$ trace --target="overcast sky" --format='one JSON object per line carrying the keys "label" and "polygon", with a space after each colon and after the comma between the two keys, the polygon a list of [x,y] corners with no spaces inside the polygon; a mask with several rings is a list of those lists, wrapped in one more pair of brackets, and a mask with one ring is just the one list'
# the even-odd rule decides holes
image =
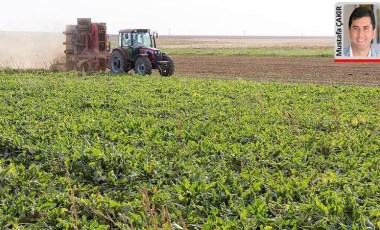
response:
{"label": "overcast sky", "polygon": [[[67,24],[76,24],[76,17],[91,17],[93,22],[107,22],[108,34],[117,33],[119,29],[132,28],[149,28],[163,35],[169,34],[174,35],[264,35],[287,36],[334,36],[334,5],[340,1],[328,0],[286,0],[257,1],[253,0],[138,0],[133,1],[125,0],[98,1],[92,0],[2,0],[0,18],[0,31],[27,31],[50,32],[62,32]],[[358,0],[357,2],[369,2]]]}

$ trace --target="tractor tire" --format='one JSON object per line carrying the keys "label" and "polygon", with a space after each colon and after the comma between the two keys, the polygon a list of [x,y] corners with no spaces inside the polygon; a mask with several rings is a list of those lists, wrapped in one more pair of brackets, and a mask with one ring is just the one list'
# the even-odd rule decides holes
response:
{"label": "tractor tire", "polygon": [[114,51],[113,53],[112,51],[109,61],[109,67],[111,71],[113,74],[117,74],[128,73],[129,69],[128,67],[129,65],[127,60],[124,56],[120,51]]}
{"label": "tractor tire", "polygon": [[159,71],[161,76],[170,76],[174,74],[174,63],[171,57],[164,54],[163,53],[162,60],[164,61],[168,61],[168,65],[169,65],[167,69],[160,69],[160,71]]}
{"label": "tractor tire", "polygon": [[135,73],[141,75],[151,75],[152,71],[152,65],[150,61],[147,57],[143,56],[137,58],[135,65]]}

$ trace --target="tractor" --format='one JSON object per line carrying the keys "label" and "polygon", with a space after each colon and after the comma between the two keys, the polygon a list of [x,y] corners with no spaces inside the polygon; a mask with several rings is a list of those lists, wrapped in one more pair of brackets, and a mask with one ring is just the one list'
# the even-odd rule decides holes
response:
{"label": "tractor", "polygon": [[118,42],[118,47],[114,48],[111,53],[109,59],[109,69],[115,74],[127,73],[134,68],[135,73],[141,75],[149,75],[152,73],[152,69],[158,69],[161,76],[171,76],[174,72],[174,63],[171,57],[156,48],[156,38],[158,38],[158,34],[154,32],[153,33],[148,29],[127,29],[119,31]]}

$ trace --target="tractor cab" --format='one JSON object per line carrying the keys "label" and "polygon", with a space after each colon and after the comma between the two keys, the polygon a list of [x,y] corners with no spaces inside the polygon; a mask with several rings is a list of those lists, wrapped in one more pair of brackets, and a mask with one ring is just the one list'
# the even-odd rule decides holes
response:
{"label": "tractor cab", "polygon": [[123,30],[119,32],[119,43],[121,47],[125,48],[131,46],[135,48],[142,47],[151,48],[155,48],[155,40],[154,36],[151,36],[150,32],[151,31],[143,29],[145,30],[140,29],[140,30],[135,29],[133,30]]}
{"label": "tractor cab", "polygon": [[128,30],[123,30],[119,31],[119,39],[118,43],[121,48],[126,51],[128,60],[135,60],[138,55],[141,54],[152,54],[157,53],[158,48],[157,50],[155,47],[155,37],[151,35],[150,30],[146,29],[126,29]]}

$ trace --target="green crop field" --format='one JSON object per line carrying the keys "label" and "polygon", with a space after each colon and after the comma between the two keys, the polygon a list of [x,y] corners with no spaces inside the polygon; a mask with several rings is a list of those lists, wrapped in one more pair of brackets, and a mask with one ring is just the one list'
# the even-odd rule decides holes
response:
{"label": "green crop field", "polygon": [[184,76],[164,78],[158,76],[140,77],[135,75],[115,76],[106,74],[81,76],[77,73],[51,73],[43,71],[1,71],[0,78],[0,229],[257,229],[379,229],[380,223],[380,87],[298,84],[264,83],[236,80],[196,79]]}

